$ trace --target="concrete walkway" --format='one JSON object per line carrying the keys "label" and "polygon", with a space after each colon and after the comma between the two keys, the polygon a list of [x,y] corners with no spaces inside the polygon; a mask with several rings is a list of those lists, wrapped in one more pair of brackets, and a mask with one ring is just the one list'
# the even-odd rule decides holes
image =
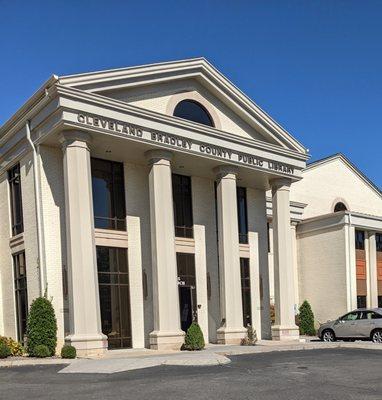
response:
{"label": "concrete walkway", "polygon": [[376,344],[369,342],[341,342],[327,343],[311,340],[306,341],[304,340],[289,342],[265,341],[260,341],[254,346],[222,345],[216,345],[208,344],[205,350],[193,352],[181,351],[174,351],[162,352],[146,349],[113,350],[108,352],[101,358],[66,360],[57,358],[49,359],[36,359],[25,357],[11,358],[0,361],[0,367],[10,367],[28,365],[42,365],[63,364],[64,368],[58,373],[98,373],[109,374],[164,365],[195,366],[215,366],[227,364],[231,362],[228,356],[248,354],[258,354],[268,352],[339,348],[356,348],[378,350],[382,350],[382,345]]}

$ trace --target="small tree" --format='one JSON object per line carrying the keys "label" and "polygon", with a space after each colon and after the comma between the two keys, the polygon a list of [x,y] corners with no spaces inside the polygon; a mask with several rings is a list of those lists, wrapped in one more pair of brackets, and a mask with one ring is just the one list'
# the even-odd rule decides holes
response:
{"label": "small tree", "polygon": [[308,301],[306,299],[302,304],[299,309],[299,324],[300,334],[312,336],[316,334],[316,331],[314,327],[314,315],[310,305]]}
{"label": "small tree", "polygon": [[257,334],[255,329],[250,325],[248,325],[247,328],[247,332],[246,337],[241,340],[241,345],[246,346],[251,346],[255,345],[258,339],[257,338]]}
{"label": "small tree", "polygon": [[35,299],[32,303],[28,317],[26,334],[27,338],[27,351],[30,356],[36,356],[35,351],[36,347],[40,345],[44,345],[48,348],[50,356],[54,356],[57,342],[57,324],[53,306],[51,302],[45,297],[40,297]]}
{"label": "small tree", "polygon": [[204,337],[200,327],[197,323],[193,322],[188,329],[185,338],[184,348],[187,350],[200,350],[204,349],[205,345]]}

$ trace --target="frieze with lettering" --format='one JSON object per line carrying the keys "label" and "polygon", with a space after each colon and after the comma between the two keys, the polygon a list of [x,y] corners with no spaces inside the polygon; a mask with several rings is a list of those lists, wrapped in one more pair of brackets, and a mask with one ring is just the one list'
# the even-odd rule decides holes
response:
{"label": "frieze with lettering", "polygon": [[144,140],[163,144],[172,147],[181,148],[190,151],[240,163],[246,165],[274,171],[292,175],[294,172],[294,167],[273,160],[269,160],[245,153],[238,152],[222,147],[205,143],[193,141],[193,140],[175,135],[154,131],[121,121],[109,119],[98,116],[80,113],[77,117],[77,121],[82,124],[99,128],[114,132],[122,135],[131,136]]}

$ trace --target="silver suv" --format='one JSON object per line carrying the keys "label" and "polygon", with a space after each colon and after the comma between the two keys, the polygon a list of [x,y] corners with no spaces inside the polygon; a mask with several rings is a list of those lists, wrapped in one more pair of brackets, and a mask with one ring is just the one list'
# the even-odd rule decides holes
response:
{"label": "silver suv", "polygon": [[329,321],[321,325],[318,331],[318,335],[323,341],[332,342],[338,339],[351,340],[361,339],[366,340],[371,340],[376,343],[382,343],[382,308],[377,308],[373,309],[358,309],[348,313],[333,321]]}

